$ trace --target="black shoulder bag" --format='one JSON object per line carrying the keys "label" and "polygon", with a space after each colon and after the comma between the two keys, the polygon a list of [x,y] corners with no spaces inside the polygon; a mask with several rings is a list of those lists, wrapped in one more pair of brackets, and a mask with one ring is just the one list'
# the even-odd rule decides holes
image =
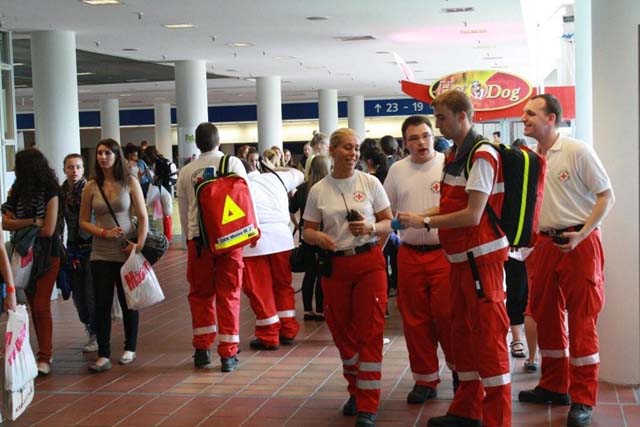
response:
{"label": "black shoulder bag", "polygon": [[[169,246],[168,240],[164,234],[150,227],[142,251],[143,255],[151,265],[155,264],[164,254],[167,250]],[[116,225],[120,228],[120,225],[117,220],[114,212],[101,186],[97,185],[104,200]],[[137,221],[133,221],[135,229],[134,231],[135,235],[131,235],[127,236],[127,240],[137,244]]]}

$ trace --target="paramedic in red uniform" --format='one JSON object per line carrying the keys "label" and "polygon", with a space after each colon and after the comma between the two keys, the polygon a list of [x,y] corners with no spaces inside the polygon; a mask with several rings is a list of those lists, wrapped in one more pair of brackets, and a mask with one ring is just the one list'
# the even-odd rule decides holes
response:
{"label": "paramedic in red uniform", "polygon": [[[181,168],[178,179],[177,193],[182,231],[187,240],[188,257],[187,276],[190,286],[188,298],[192,317],[194,356],[194,364],[196,368],[205,368],[210,366],[210,349],[217,334],[219,340],[218,353],[221,358],[221,371],[230,372],[236,369],[238,363],[237,356],[239,337],[239,319],[243,261],[242,247],[229,252],[214,255],[202,242],[200,238],[198,207],[194,186],[206,176],[214,176],[223,154],[218,148],[220,143],[218,130],[214,124],[204,122],[198,126],[195,133],[196,145],[201,152],[200,157]],[[228,159],[230,172],[247,179],[244,167],[238,158],[232,156]]]}
{"label": "paramedic in red uniform", "polygon": [[[527,263],[530,273],[531,286],[529,308],[537,325],[539,346],[542,358],[542,375],[538,386],[532,390],[520,392],[518,397],[521,402],[571,404],[567,422],[567,426],[586,426],[590,424],[592,409],[596,402],[598,382],[599,352],[596,322],[604,302],[604,258],[599,225],[614,204],[614,195],[608,175],[594,150],[583,142],[572,138],[560,136],[558,128],[562,120],[562,107],[554,95],[544,94],[532,98],[526,105],[522,117],[525,135],[537,139],[537,152],[546,158],[547,168],[544,193],[539,223],[540,237]],[[569,338],[565,325],[565,316],[568,316]]]}
{"label": "paramedic in red uniform", "polygon": [[[437,231],[420,228],[399,230],[401,245],[398,252],[398,307],[403,319],[403,328],[409,355],[410,365],[415,385],[407,397],[408,404],[418,404],[437,396],[436,387],[439,382],[438,341],[442,346],[448,366],[453,368],[453,359],[450,347],[450,287],[449,283],[450,265],[440,244]],[[392,211],[422,211],[440,204],[440,184],[445,156],[434,150],[434,131],[427,117],[416,115],[406,119],[402,125],[404,145],[411,155],[395,162],[391,167],[383,186],[390,200]]]}
{"label": "paramedic in red uniform", "polygon": [[441,94],[432,103],[437,126],[445,138],[453,140],[454,146],[447,155],[441,187],[440,205],[419,214],[400,212],[398,217],[402,223],[416,228],[439,229],[440,241],[451,264],[450,284],[451,288],[452,334],[451,339],[454,364],[461,381],[446,415],[428,420],[428,427],[480,427],[511,426],[511,394],[510,368],[506,340],[509,323],[504,302],[505,298],[503,265],[507,258],[509,244],[507,238],[493,227],[485,210],[488,202],[495,212],[501,212],[504,184],[499,154],[492,146],[483,145],[473,154],[471,170],[466,180],[464,171],[466,160],[475,143],[483,138],[474,131],[471,124],[473,109],[470,99],[462,91],[452,90]]}
{"label": "paramedic in red uniform", "polygon": [[255,339],[250,342],[250,347],[257,350],[277,350],[280,344],[288,345],[293,342],[300,328],[295,311],[295,293],[293,288],[290,261],[291,250],[294,246],[293,236],[289,227],[288,194],[303,182],[304,176],[302,172],[292,168],[277,168],[266,156],[262,161],[263,174],[258,171],[248,173],[249,185],[260,226],[261,235],[255,246],[248,245],[243,248],[245,269],[243,273],[243,289],[248,298],[252,309],[256,317]]}
{"label": "paramedic in red uniform", "polygon": [[330,154],[334,162],[333,172],[313,186],[310,191],[304,213],[304,242],[320,247],[326,252],[320,255],[324,263],[319,267],[324,298],[324,309],[326,320],[342,359],[344,376],[348,383],[349,400],[343,408],[343,415],[357,415],[356,427],[374,427],[380,399],[380,390],[384,319],[387,300],[386,264],[378,240],[378,234],[385,236],[389,232],[391,215],[390,204],[382,185],[376,177],[354,169],[359,159],[360,139],[352,129],[338,129],[330,137]]}

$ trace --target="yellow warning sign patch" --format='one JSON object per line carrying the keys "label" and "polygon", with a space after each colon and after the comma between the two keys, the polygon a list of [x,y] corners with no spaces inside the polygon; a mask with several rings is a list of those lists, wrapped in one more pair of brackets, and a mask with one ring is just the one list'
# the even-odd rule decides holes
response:
{"label": "yellow warning sign patch", "polygon": [[225,199],[221,224],[226,224],[242,218],[246,216],[245,212],[234,202],[228,194]]}

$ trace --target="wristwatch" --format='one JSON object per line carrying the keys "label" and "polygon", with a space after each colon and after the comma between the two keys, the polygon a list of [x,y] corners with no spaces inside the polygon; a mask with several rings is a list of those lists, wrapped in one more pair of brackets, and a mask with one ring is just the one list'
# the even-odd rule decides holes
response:
{"label": "wristwatch", "polygon": [[431,218],[429,216],[425,216],[423,220],[424,227],[430,232],[431,230],[430,224]]}

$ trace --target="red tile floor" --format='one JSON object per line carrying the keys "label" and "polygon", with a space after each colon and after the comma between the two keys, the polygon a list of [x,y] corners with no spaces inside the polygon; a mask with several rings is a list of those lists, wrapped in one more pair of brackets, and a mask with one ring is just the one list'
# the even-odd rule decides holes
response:
{"label": "red tile floor", "polygon": [[[158,426],[167,427],[224,426],[294,426],[352,426],[355,419],[342,416],[340,409],[347,396],[339,358],[324,322],[301,322],[302,328],[295,344],[272,352],[250,350],[248,343],[252,336],[254,318],[245,298],[242,305],[240,369],[223,375],[217,367],[208,371],[195,371],[192,360],[190,315],[186,296],[188,287],[185,280],[186,252],[173,248],[155,267],[166,296],[164,303],[142,311],[137,360],[129,366],[114,365],[113,370],[100,374],[90,374],[86,367],[96,355],[82,353],[81,348],[86,339],[71,301],[56,300],[52,303],[54,315],[54,358],[52,375],[36,379],[36,397],[26,413],[15,422],[4,421],[5,426]],[[438,398],[423,405],[406,405],[405,398],[412,385],[405,345],[395,299],[391,299],[385,336],[391,339],[384,349],[382,401],[377,423],[378,427],[425,426],[429,417],[444,414],[452,398],[451,373],[444,367]],[[598,406],[594,413],[593,426],[640,426],[639,390],[602,383],[600,389]],[[515,397],[518,391],[535,386],[537,375],[523,373],[521,360],[512,362],[513,382],[513,426],[565,426],[567,409],[520,404]],[[113,326],[113,356],[116,361],[123,341],[121,323]],[[295,275],[295,285],[298,289],[302,275]]]}

